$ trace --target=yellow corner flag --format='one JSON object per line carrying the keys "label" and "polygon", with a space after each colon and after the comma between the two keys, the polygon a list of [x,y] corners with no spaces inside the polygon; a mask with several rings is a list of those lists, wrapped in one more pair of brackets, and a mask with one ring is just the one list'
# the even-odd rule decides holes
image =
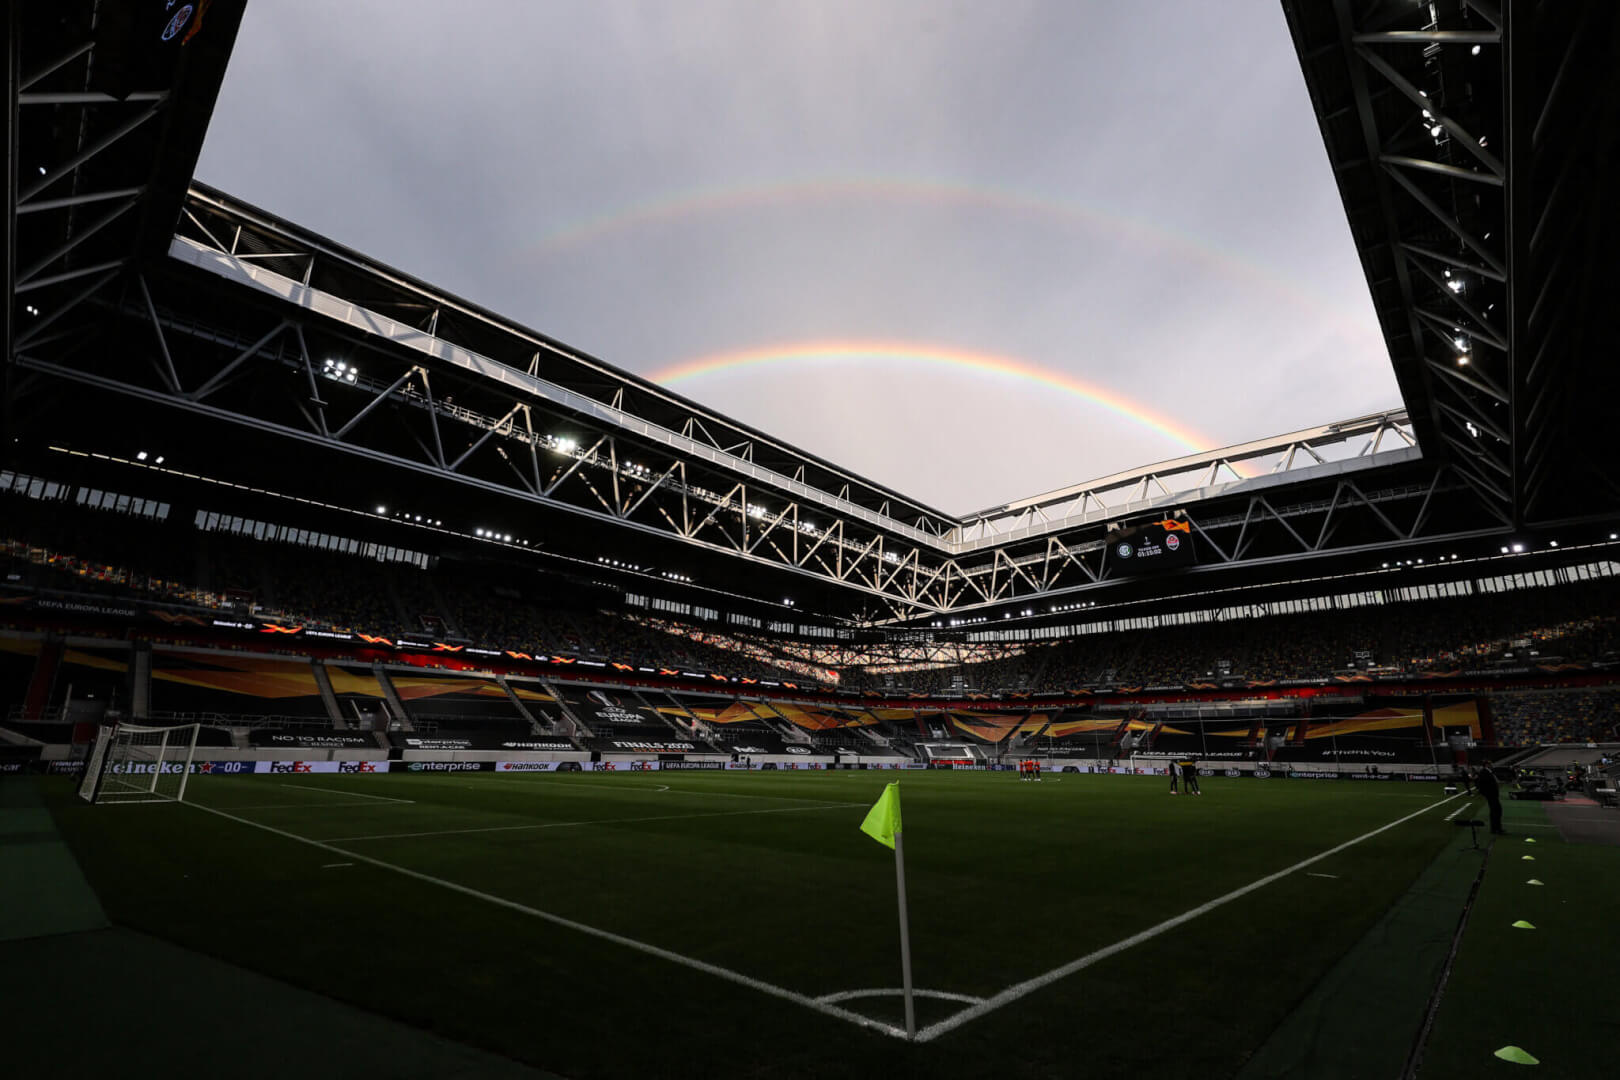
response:
{"label": "yellow corner flag", "polygon": [[900,797],[898,782],[890,782],[885,788],[883,793],[860,825],[860,830],[891,849],[895,848],[894,835],[902,830]]}

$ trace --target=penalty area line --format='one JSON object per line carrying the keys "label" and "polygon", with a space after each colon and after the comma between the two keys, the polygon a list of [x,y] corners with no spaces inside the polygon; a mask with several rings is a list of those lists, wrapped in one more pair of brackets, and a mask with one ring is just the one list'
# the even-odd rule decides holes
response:
{"label": "penalty area line", "polygon": [[980,1004],[974,1005],[917,1032],[916,1041],[927,1042],[1116,954],[1161,935],[1222,906],[1426,813],[1450,800],[1449,798],[1404,816],[1189,910],[1112,944],[1037,976],[1004,989]]}
{"label": "penalty area line", "polygon": [[685,955],[454,882],[235,815],[199,803],[187,803],[196,809],[425,883],[433,885],[688,968],[692,969],[884,1035],[902,1039],[907,1036],[904,1030],[809,996],[715,964]]}

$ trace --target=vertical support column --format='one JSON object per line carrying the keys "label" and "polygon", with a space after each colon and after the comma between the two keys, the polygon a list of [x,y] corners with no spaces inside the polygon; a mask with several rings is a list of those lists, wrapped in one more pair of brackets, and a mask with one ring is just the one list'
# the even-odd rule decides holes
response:
{"label": "vertical support column", "polygon": [[7,33],[5,46],[6,82],[6,160],[4,172],[3,242],[5,301],[0,311],[0,345],[4,351],[0,358],[0,465],[9,462],[15,453],[17,434],[13,412],[14,391],[13,387],[16,307],[15,303],[17,202],[20,161],[19,134],[19,99],[21,75],[21,59],[20,28],[22,3],[6,4]]}
{"label": "vertical support column", "polygon": [[23,714],[26,721],[39,721],[48,706],[58,671],[63,650],[61,639],[54,636],[48,636],[41,640],[34,668],[25,696]]}
{"label": "vertical support column", "polygon": [[150,676],[152,659],[150,642],[138,641],[132,644],[130,666],[130,713],[133,720],[144,723],[150,719]]}

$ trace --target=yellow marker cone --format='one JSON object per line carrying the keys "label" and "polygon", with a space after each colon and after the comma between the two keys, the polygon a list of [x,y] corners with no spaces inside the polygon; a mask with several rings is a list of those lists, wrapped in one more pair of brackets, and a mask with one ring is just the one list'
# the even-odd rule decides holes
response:
{"label": "yellow marker cone", "polygon": [[1527,854],[1527,855],[1521,857],[1522,861],[1535,861],[1533,856]]}
{"label": "yellow marker cone", "polygon": [[1527,881],[1526,884],[1534,886],[1541,886],[1545,883],[1537,879],[1532,878]]}
{"label": "yellow marker cone", "polygon": [[1533,844],[1537,842],[1532,838],[1527,837],[1524,842],[1526,843]]}
{"label": "yellow marker cone", "polygon": [[1525,920],[1518,920],[1511,924],[1513,928],[1528,929],[1532,930],[1535,929],[1534,925]]}
{"label": "yellow marker cone", "polygon": [[1539,1060],[1521,1048],[1509,1045],[1495,1051],[1493,1056],[1508,1062],[1527,1065],[1534,1065],[1539,1064]]}

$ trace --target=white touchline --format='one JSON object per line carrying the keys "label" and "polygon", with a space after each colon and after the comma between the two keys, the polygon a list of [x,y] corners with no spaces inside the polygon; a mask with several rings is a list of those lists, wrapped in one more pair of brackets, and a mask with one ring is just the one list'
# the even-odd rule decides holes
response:
{"label": "white touchline", "polygon": [[1332,879],[1337,879],[1338,875],[1314,872],[1307,872],[1307,876]]}
{"label": "white touchline", "polygon": [[336,862],[338,863],[323,864],[322,869],[348,867],[355,865],[353,862]]}
{"label": "white touchline", "polygon": [[413,804],[415,800],[387,797],[340,789],[333,789],[300,783],[290,783],[282,782],[277,786],[303,790],[309,790],[340,794],[357,798],[368,799],[386,803]]}
{"label": "white touchline", "polygon": [[450,881],[315,840],[197,803],[190,803],[194,808],[302,843],[351,858],[420,881],[435,885],[590,936],[616,944],[684,966],[892,1037],[905,1038],[904,1030],[797,992],[706,961],[700,960]]}
{"label": "white touchline", "polygon": [[1447,798],[1251,883],[1140,932],[1040,975],[1002,990],[982,1003],[972,1006],[917,1032],[916,1042],[929,1041],[1109,957],[1156,937],[1215,909],[1421,815],[1451,799]]}
{"label": "white touchline", "polygon": [[483,827],[401,833],[379,834],[327,838],[325,842],[332,843],[398,839],[494,832],[515,831],[612,824],[734,816],[808,812],[866,806],[863,802],[816,805],[812,807],[796,807],[665,815]]}
{"label": "white touchline", "polygon": [[1465,803],[1450,814],[1443,820],[1451,821],[1462,815],[1465,811],[1472,810],[1473,803]]}

